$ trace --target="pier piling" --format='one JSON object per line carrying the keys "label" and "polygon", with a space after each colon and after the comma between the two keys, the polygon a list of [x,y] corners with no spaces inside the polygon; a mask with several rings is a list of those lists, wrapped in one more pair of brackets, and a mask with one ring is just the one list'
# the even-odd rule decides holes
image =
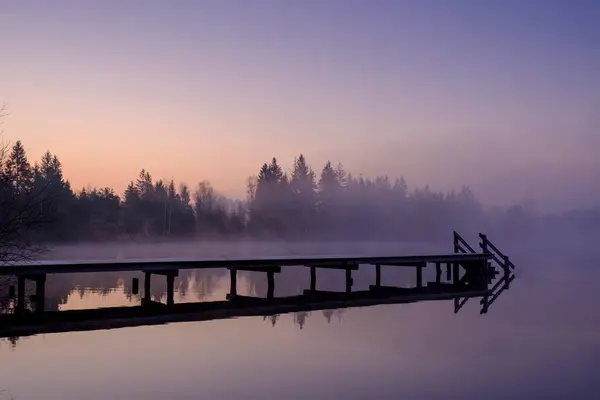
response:
{"label": "pier piling", "polygon": [[138,295],[139,293],[139,279],[137,278],[133,278],[132,283],[132,294],[134,295]]}

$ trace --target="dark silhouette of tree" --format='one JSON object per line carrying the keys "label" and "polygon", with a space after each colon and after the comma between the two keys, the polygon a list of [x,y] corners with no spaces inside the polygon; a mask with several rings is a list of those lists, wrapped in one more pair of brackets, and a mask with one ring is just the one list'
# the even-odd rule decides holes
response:
{"label": "dark silhouette of tree", "polygon": [[33,248],[30,244],[75,240],[111,240],[123,237],[136,238],[164,238],[195,237],[207,239],[240,236],[274,239],[303,239],[436,240],[447,239],[449,232],[456,230],[469,234],[481,231],[501,233],[511,237],[556,229],[564,223],[573,226],[585,225],[588,232],[600,228],[595,217],[600,211],[591,211],[583,218],[574,214],[539,219],[529,207],[521,205],[485,210],[471,190],[464,185],[459,191],[439,192],[427,186],[410,189],[403,177],[393,179],[385,175],[369,178],[347,172],[341,164],[334,165],[329,160],[321,169],[318,180],[302,152],[294,160],[288,177],[275,157],[262,165],[257,175],[247,179],[247,196],[245,200],[232,200],[218,194],[208,180],[201,180],[193,194],[187,185],[180,183],[178,191],[175,180],[154,180],[148,170],[142,168],[136,179],[129,183],[121,197],[111,188],[86,188],[75,194],[64,176],[59,158],[48,151],[32,168],[22,142],[18,141],[10,148],[4,146],[0,163],[0,224],[0,246],[6,254],[18,249]]}
{"label": "dark silhouette of tree", "polygon": [[343,194],[346,187],[341,184],[340,176],[346,176],[340,165],[339,170],[334,169],[330,161],[327,161],[321,172],[318,188],[318,206],[321,232],[328,234],[332,234],[342,219],[344,214],[348,215],[348,211],[351,211],[352,205],[348,202],[342,202]]}
{"label": "dark silhouette of tree", "polygon": [[34,175],[33,170],[27,158],[26,153],[21,141],[17,141],[13,146],[10,155],[6,161],[5,170],[6,178],[13,187],[16,194],[19,195],[24,195],[28,193],[32,190],[34,181]]}
{"label": "dark silhouette of tree", "polygon": [[273,158],[270,164],[263,164],[256,179],[256,184],[250,218],[251,231],[260,236],[268,235],[281,237],[285,235],[287,226],[288,212],[291,210],[289,185],[287,177],[275,158]]}
{"label": "dark silhouette of tree", "polygon": [[298,158],[294,160],[294,166],[289,184],[291,193],[291,213],[289,217],[291,220],[293,229],[295,233],[302,236],[306,236],[314,229],[314,225],[316,214],[316,193],[317,187],[315,181],[315,175],[313,171],[307,164],[304,156],[301,153]]}
{"label": "dark silhouette of tree", "polygon": [[334,311],[330,309],[326,310],[323,310],[322,313],[325,318],[329,324],[330,322],[331,324],[331,318],[333,317]]}
{"label": "dark silhouette of tree", "polygon": [[78,220],[76,224],[79,231],[79,236],[91,239],[110,239],[116,237],[119,233],[120,229],[121,205],[121,200],[110,187],[101,189],[84,189],[78,194],[77,199],[76,211]]}
{"label": "dark silhouette of tree", "polygon": [[142,214],[141,201],[142,203],[140,192],[132,180],[127,187],[124,194],[124,202],[122,206],[122,213],[123,227],[126,233],[131,235],[140,232],[144,223],[144,218]]}
{"label": "dark silhouette of tree", "polygon": [[[36,245],[34,231],[45,227],[46,217],[43,212],[52,206],[53,195],[48,192],[48,183],[36,182],[36,177],[27,159],[22,143],[18,141],[12,147],[10,154],[8,145],[0,144],[0,265],[31,258],[39,254],[44,250],[44,246]],[[6,107],[2,106],[0,110],[0,119],[4,116]]]}
{"label": "dark silhouette of tree", "polygon": [[308,312],[295,312],[294,315],[294,323],[298,325],[301,330],[302,330],[306,323],[306,321],[307,317],[311,314]]}
{"label": "dark silhouette of tree", "polygon": [[76,197],[71,189],[69,182],[64,179],[62,165],[57,156],[47,151],[43,156],[40,163],[35,165],[34,170],[34,178],[33,191],[35,195],[41,197],[40,208],[40,215],[50,223],[45,224],[40,228],[39,232],[44,238],[48,238],[52,237],[54,242],[59,241],[72,239],[74,236],[72,228],[75,224],[74,217],[76,216],[70,212],[74,209]]}
{"label": "dark silhouette of tree", "polygon": [[273,315],[263,316],[263,320],[267,320],[268,319],[273,327],[275,327],[276,323],[278,322],[280,318],[280,314],[271,314]]}

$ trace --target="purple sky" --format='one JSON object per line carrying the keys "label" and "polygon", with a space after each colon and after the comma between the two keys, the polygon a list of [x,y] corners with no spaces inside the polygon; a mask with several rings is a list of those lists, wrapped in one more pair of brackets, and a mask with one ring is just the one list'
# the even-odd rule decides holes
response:
{"label": "purple sky", "polygon": [[467,183],[484,202],[503,204],[529,198],[543,208],[600,204],[600,40],[600,2],[590,1],[331,1],[47,1],[0,0],[0,100],[9,104],[10,114],[4,121],[5,140],[22,139],[34,160],[49,148],[63,161],[66,174],[76,188],[87,185],[112,186],[119,192],[145,167],[157,178],[175,179],[193,185],[208,178],[221,193],[242,198],[245,179],[274,155],[289,169],[293,157],[302,151],[317,171],[326,161],[341,162],[355,174],[405,176],[410,186],[428,184],[444,190]]}

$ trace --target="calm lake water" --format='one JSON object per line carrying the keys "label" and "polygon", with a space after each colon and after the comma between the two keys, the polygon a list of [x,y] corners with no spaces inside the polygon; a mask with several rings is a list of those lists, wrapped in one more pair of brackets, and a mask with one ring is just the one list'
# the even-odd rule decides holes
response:
{"label": "calm lake water", "polygon": [[[89,332],[39,335],[0,342],[0,398],[20,400],[51,399],[192,399],[321,398],[432,399],[597,398],[600,385],[600,313],[595,305],[600,287],[600,272],[589,257],[551,257],[541,252],[524,252],[513,258],[518,270],[510,289],[501,295],[486,315],[480,315],[478,300],[472,299],[455,315],[453,301],[445,301],[282,315],[276,318],[253,317],[216,321],[184,323]],[[116,274],[108,273],[48,277],[46,308],[62,310],[140,304],[140,296],[131,294],[131,281],[135,273]],[[223,300],[230,287],[225,271],[187,271],[177,278],[176,302]],[[276,295],[294,294],[309,286],[308,269],[289,269],[276,277]],[[238,278],[239,293],[261,294],[267,289],[264,274],[247,273]],[[342,290],[344,283],[342,271],[319,272],[319,288]],[[412,272],[384,269],[383,284],[404,284],[413,279]],[[355,276],[357,290],[373,283],[374,269],[362,268]],[[153,278],[153,296],[158,299],[165,294],[164,278]]]}

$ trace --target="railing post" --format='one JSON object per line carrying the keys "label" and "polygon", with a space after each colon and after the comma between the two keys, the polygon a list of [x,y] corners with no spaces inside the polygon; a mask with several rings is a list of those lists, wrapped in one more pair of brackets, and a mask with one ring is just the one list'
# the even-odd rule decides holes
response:
{"label": "railing post", "polygon": [[510,262],[509,257],[504,255],[503,258],[503,264],[505,284],[505,285],[508,290],[509,285],[510,271]]}
{"label": "railing post", "polygon": [[487,236],[487,235],[480,233],[479,235],[481,239],[480,247],[481,247],[483,253],[490,253],[489,248],[489,242]]}
{"label": "railing post", "polygon": [[487,314],[489,307],[489,295],[488,297],[487,295],[483,297],[482,302],[483,303],[482,306],[483,306],[480,312],[480,314]]}
{"label": "railing post", "polygon": [[453,239],[454,253],[458,253],[459,251],[459,236],[457,232],[455,231],[453,231]]}

